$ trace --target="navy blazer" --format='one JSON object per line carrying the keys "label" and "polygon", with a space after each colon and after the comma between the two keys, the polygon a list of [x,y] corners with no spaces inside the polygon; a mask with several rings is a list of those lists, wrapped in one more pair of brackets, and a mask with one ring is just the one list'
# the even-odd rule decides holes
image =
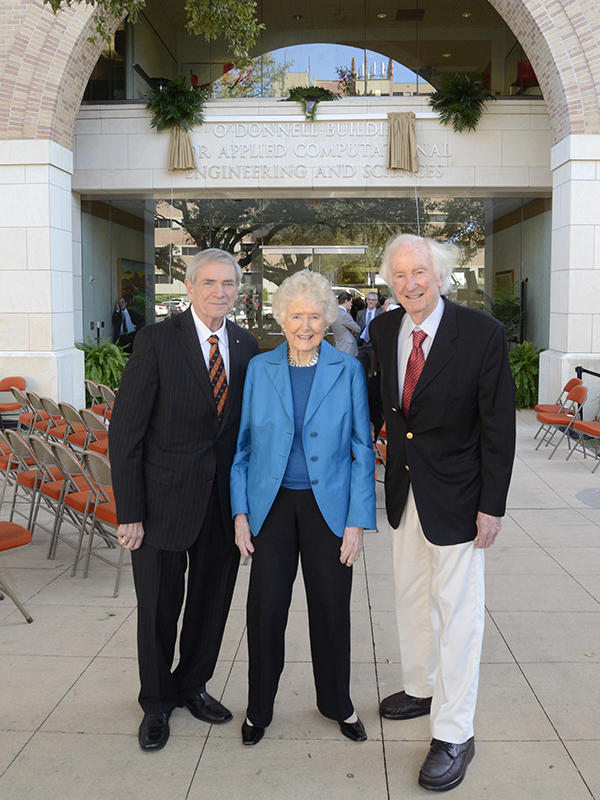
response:
{"label": "navy blazer", "polygon": [[475,539],[477,511],[498,517],[504,515],[514,456],[515,442],[515,396],[504,326],[488,314],[445,300],[444,313],[413,395],[407,420],[402,413],[398,387],[398,340],[404,309],[393,310],[374,319],[370,326],[371,339],[380,363],[381,389],[388,441],[385,481],[387,514],[391,526],[398,527],[411,483],[422,529],[427,539],[438,546],[462,543]]}
{"label": "navy blazer", "polygon": [[[302,438],[311,487],[320,510],[328,526],[337,536],[342,537],[346,526],[376,528],[375,468],[364,371],[358,360],[323,341],[305,413]],[[258,356],[250,362],[246,377],[237,449],[231,471],[231,502],[233,514],[248,513],[251,532],[255,535],[259,533],[282,483],[292,446],[294,433],[294,409],[288,359],[288,346],[285,342],[274,350]]]}

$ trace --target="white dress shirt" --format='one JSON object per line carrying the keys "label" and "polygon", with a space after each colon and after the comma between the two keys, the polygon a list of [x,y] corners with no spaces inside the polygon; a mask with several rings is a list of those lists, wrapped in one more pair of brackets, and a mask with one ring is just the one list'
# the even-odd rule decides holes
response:
{"label": "white dress shirt", "polygon": [[374,319],[376,308],[372,309],[367,308],[365,316],[365,326],[361,334],[361,338],[367,343],[370,342],[369,328],[370,322]]}
{"label": "white dress shirt", "polygon": [[407,312],[404,316],[400,327],[398,343],[398,377],[399,397],[402,398],[404,379],[408,360],[413,347],[413,338],[412,334],[414,329],[424,331],[427,335],[422,345],[423,354],[426,361],[440,323],[444,310],[444,301],[440,296],[437,306],[427,318],[417,327]]}
{"label": "white dress shirt", "polygon": [[207,340],[211,336],[216,335],[219,339],[219,350],[223,360],[226,376],[229,384],[229,355],[228,338],[225,318],[221,327],[216,331],[211,331],[196,314],[192,306],[192,314],[204,358],[208,371],[209,367],[211,343]]}

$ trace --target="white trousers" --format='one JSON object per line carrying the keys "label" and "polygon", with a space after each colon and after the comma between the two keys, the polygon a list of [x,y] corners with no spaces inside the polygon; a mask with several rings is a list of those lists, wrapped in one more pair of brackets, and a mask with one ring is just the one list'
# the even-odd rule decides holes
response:
{"label": "white trousers", "polygon": [[478,686],[480,660],[484,626],[484,550],[475,548],[473,542],[456,545],[440,546],[430,543],[423,534],[411,487],[398,529],[390,528],[392,544],[396,599],[396,614],[399,633],[404,692],[415,697],[432,697],[431,716],[431,731],[434,738],[458,744],[464,743],[472,736]]}

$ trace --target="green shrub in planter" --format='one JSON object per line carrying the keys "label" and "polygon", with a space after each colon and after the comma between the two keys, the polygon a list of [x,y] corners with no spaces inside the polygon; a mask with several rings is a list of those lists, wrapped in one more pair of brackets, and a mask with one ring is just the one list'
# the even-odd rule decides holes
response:
{"label": "green shrub in planter", "polygon": [[104,384],[114,389],[118,387],[121,377],[129,356],[122,348],[108,341],[97,343],[88,335],[86,342],[77,342],[76,347],[84,353],[85,367],[85,378],[95,382]]}
{"label": "green shrub in planter", "polygon": [[538,401],[539,357],[541,350],[533,346],[531,342],[525,341],[520,344],[515,345],[509,354],[509,359],[515,387],[517,408],[526,408],[535,406]]}

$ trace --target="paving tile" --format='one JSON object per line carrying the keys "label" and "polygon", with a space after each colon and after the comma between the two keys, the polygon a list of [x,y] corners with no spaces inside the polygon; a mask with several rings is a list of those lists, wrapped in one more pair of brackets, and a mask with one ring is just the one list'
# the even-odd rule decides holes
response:
{"label": "paving tile", "polygon": [[545,551],[539,546],[521,547],[517,548],[505,545],[503,537],[485,553],[485,567],[486,575],[503,575],[560,574],[564,574],[564,570],[549,553]]}
{"label": "paving tile", "polygon": [[84,671],[90,663],[89,659],[79,657],[59,656],[41,656],[1,655],[0,660],[2,679],[0,683],[0,707],[2,711],[0,718],[0,730],[35,731],[43,722]]}
{"label": "paving tile", "polygon": [[145,753],[140,750],[136,735],[104,735],[38,732],[30,741],[0,779],[0,796],[5,800],[47,800],[54,797],[63,800],[81,800],[86,797],[95,800],[138,800],[142,797],[146,800],[185,800],[198,762],[203,742],[189,737],[172,736],[166,748],[158,753]]}
{"label": "paving tile", "polygon": [[554,491],[546,486],[539,488],[534,488],[516,487],[511,489],[507,501],[507,508],[511,510],[518,509],[549,509],[547,508],[559,509],[563,508],[568,509],[570,505]]}
{"label": "paving tile", "polygon": [[548,716],[563,740],[595,739],[598,735],[598,708],[600,708],[600,661],[595,658],[593,663],[561,663],[525,664],[521,665],[526,677]]}
{"label": "paving tile", "polygon": [[[53,575],[51,579],[30,598],[36,604],[50,605],[95,606],[110,606],[116,608],[133,608],[136,604],[136,600],[131,570],[123,570],[121,576],[119,594],[117,598],[113,597],[116,575],[116,571],[98,570],[94,571],[90,570],[87,578],[83,580],[81,568],[76,576],[71,577],[71,567],[57,575]],[[32,570],[20,569],[13,571],[22,582],[28,573],[43,574],[49,575],[49,570]],[[33,583],[36,578],[32,575],[28,583]]]}
{"label": "paving tile", "polygon": [[597,602],[569,575],[530,575],[526,577],[519,575],[497,575],[493,574],[486,577],[486,607],[493,613],[500,611],[597,611]]}
{"label": "paving tile", "polygon": [[596,652],[600,662],[600,609],[595,612],[548,612],[542,611],[494,612],[493,617],[515,658],[519,663],[576,662],[586,663],[590,661],[589,653]]}
{"label": "paving tile", "polygon": [[571,547],[562,547],[549,545],[545,547],[545,551],[561,565],[565,571],[572,575],[578,576],[583,575],[600,575],[600,547],[587,547],[583,546],[575,548]]}
{"label": "paving tile", "polygon": [[578,575],[577,578],[578,583],[598,601],[600,602],[600,575]]}
{"label": "paving tile", "polygon": [[0,777],[20,751],[27,743],[33,734],[28,731],[0,731]]}
{"label": "paving tile", "polygon": [[594,798],[600,797],[600,762],[598,755],[600,752],[600,740],[579,741],[569,741],[565,743],[565,747],[576,765],[583,779],[589,788]]}
{"label": "paving tile", "polygon": [[[23,620],[20,614],[18,619],[13,615],[3,622],[0,628],[0,654],[23,655],[55,655],[86,656],[93,657],[109,640],[131,612],[131,609],[113,609],[109,602],[105,608],[95,607],[53,606],[36,604],[32,601],[27,606],[35,621],[31,625],[21,624]],[[105,613],[114,610],[114,617]]]}
{"label": "paving tile", "polygon": [[226,748],[211,735],[203,752],[199,767],[189,794],[189,800],[203,800],[210,797],[243,797],[252,800],[278,799],[309,800],[325,796],[328,800],[348,800],[355,798],[374,800],[387,800],[383,756],[380,744],[376,742],[353,743],[340,735],[342,741],[264,739],[256,747],[243,747],[240,742],[236,749]]}
{"label": "paving tile", "polygon": [[396,615],[394,611],[374,612],[371,615],[372,619],[373,635],[377,662],[386,663],[399,663],[400,659],[399,642]]}
{"label": "paving tile", "polygon": [[[562,745],[555,742],[482,742],[476,740],[476,753],[462,784],[452,791],[452,797],[461,800],[479,800],[483,797],[490,800],[567,800],[590,800],[590,795],[582,779]],[[420,766],[427,752],[427,747],[411,742],[393,742],[386,745],[386,763],[388,771],[391,800],[423,800],[424,790],[416,784]]]}

